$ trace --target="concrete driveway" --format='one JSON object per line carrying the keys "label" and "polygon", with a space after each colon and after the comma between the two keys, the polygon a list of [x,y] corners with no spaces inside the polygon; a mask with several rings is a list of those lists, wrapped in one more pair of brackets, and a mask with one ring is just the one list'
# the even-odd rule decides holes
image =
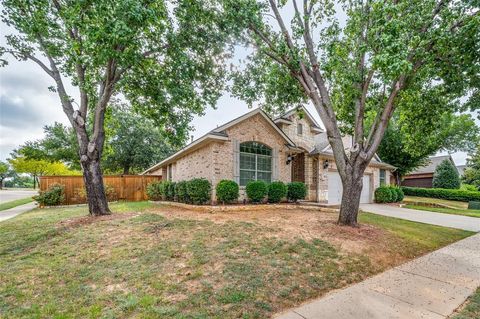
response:
{"label": "concrete driveway", "polygon": [[460,229],[477,232],[480,232],[480,218],[457,215],[438,213],[398,207],[394,206],[378,204],[361,204],[360,208],[364,211],[386,216],[399,218],[402,219],[429,224]]}
{"label": "concrete driveway", "polygon": [[31,197],[38,194],[38,191],[30,190],[20,190],[16,189],[14,190],[8,189],[6,190],[0,190],[0,203],[3,203],[11,201],[28,197]]}

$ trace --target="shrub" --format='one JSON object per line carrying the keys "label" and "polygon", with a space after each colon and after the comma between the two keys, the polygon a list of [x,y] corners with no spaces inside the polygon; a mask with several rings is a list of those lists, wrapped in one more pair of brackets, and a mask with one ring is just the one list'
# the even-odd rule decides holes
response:
{"label": "shrub", "polygon": [[263,201],[267,194],[267,183],[263,181],[259,180],[257,181],[251,181],[247,183],[246,188],[246,192],[247,196],[252,202],[257,203]]}
{"label": "shrub", "polygon": [[306,197],[306,192],[307,192],[305,183],[300,182],[292,182],[288,184],[287,189],[287,199],[295,202]]}
{"label": "shrub", "polygon": [[217,200],[221,202],[226,203],[232,202],[238,200],[239,194],[239,186],[235,181],[229,180],[221,180],[216,186],[216,194]]}
{"label": "shrub", "polygon": [[395,191],[397,196],[396,201],[396,202],[400,202],[403,201],[404,197],[404,193],[400,187],[392,187],[392,191],[393,190]]}
{"label": "shrub", "polygon": [[461,184],[460,189],[466,191],[478,191],[478,189],[475,185],[465,184]]}
{"label": "shrub", "polygon": [[286,197],[287,193],[287,187],[284,183],[280,181],[275,181],[277,182],[273,182],[268,185],[268,201],[271,203],[279,203],[282,199]]}
{"label": "shrub", "polygon": [[45,191],[41,191],[38,195],[33,197],[35,201],[37,201],[40,205],[41,206],[53,206],[61,204],[64,200],[64,186],[60,184],[53,184]]}
{"label": "shrub", "polygon": [[480,201],[480,191],[468,191],[457,189],[451,189],[429,188],[401,187],[405,195],[415,196],[444,199],[450,200],[461,201]]}
{"label": "shrub", "polygon": [[106,184],[104,186],[104,191],[108,201],[110,202],[112,201],[116,201],[117,199],[117,193],[114,187],[110,185]]}
{"label": "shrub", "polygon": [[460,188],[460,180],[459,176],[458,171],[455,167],[450,160],[446,159],[439,164],[435,170],[433,177],[433,181],[432,184],[433,188],[456,189]]}
{"label": "shrub", "polygon": [[149,199],[155,201],[162,200],[162,196],[161,189],[163,187],[161,181],[157,181],[155,182],[149,183],[146,190],[147,196]]}
{"label": "shrub", "polygon": [[187,181],[180,181],[175,184],[175,194],[178,201],[184,203],[189,203],[190,201],[187,190]]}
{"label": "shrub", "polygon": [[468,204],[468,209],[480,210],[480,201],[470,201]]}
{"label": "shrub", "polygon": [[375,202],[380,203],[388,203],[394,201],[392,200],[396,198],[396,191],[395,194],[395,198],[392,188],[387,186],[381,186],[376,189],[374,194],[375,198]]}
{"label": "shrub", "polygon": [[203,178],[197,178],[191,180],[187,182],[187,193],[192,203],[197,204],[204,204],[210,200],[211,189],[211,185],[209,181]]}
{"label": "shrub", "polygon": [[391,197],[389,202],[397,202],[398,200],[398,194],[394,186],[385,186],[388,187],[390,189],[391,193]]}
{"label": "shrub", "polygon": [[164,198],[169,201],[173,201],[175,198],[175,188],[176,182],[166,181],[164,183]]}

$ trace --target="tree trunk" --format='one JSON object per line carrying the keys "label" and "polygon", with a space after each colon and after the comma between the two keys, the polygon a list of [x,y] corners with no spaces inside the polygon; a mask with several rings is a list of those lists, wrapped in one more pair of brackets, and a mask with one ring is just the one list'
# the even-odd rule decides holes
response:
{"label": "tree trunk", "polygon": [[33,176],[33,188],[35,191],[36,187],[36,178],[34,174]]}
{"label": "tree trunk", "polygon": [[394,172],[394,174],[396,182],[396,186],[400,187],[401,185],[401,176],[398,172]]}
{"label": "tree trunk", "polygon": [[123,171],[123,175],[129,175],[130,166],[124,166]]}
{"label": "tree trunk", "polygon": [[89,160],[82,163],[84,183],[86,188],[86,192],[89,211],[90,215],[94,216],[107,215],[111,213],[108,206],[108,203],[104,188],[102,170],[101,172],[100,164],[98,160]]}
{"label": "tree trunk", "polygon": [[357,218],[358,216],[360,201],[361,194],[363,186],[363,173],[364,171],[357,167],[356,169],[350,168],[347,171],[346,178],[342,180],[343,190],[340,211],[338,222],[340,225],[357,226],[358,222]]}

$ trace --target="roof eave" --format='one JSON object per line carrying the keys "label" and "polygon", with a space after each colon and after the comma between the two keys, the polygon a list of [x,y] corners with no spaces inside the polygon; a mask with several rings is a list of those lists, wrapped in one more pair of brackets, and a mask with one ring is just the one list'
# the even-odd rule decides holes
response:
{"label": "roof eave", "polygon": [[200,147],[207,142],[214,140],[224,141],[228,141],[228,136],[216,134],[208,133],[185,147],[162,161],[154,165],[143,172],[139,175],[144,175],[165,165],[169,164],[180,157],[187,154],[190,152],[195,150]]}

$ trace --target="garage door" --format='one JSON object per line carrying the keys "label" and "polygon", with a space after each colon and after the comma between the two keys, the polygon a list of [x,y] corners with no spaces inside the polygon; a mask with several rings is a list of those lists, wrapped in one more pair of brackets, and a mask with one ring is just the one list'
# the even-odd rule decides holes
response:
{"label": "garage door", "polygon": [[[343,189],[340,176],[337,172],[328,172],[328,204],[341,204],[342,191]],[[365,175],[367,176],[363,176],[363,186],[360,201],[362,203],[371,203],[371,189],[370,185],[371,181],[370,175]]]}

